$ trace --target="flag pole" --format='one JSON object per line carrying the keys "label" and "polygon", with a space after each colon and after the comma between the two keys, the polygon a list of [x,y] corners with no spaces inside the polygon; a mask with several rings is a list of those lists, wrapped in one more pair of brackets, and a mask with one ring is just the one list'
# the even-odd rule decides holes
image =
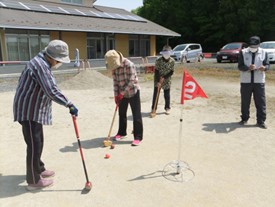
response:
{"label": "flag pole", "polygon": [[[185,70],[184,70],[182,86],[181,108],[180,123],[179,133],[178,142],[178,155],[177,160],[174,160],[166,165],[165,166],[162,173],[165,178],[172,181],[179,182],[188,181],[192,179],[195,175],[194,171],[189,167],[188,163],[185,162],[180,160],[181,159],[182,143],[182,138],[183,118],[183,109],[184,99],[185,91],[184,93],[185,85]],[[176,173],[175,171],[176,169]]]}
{"label": "flag pole", "polygon": [[180,125],[179,133],[178,144],[178,153],[177,168],[177,173],[179,174],[181,171],[181,167],[179,163],[180,163],[181,154],[182,146],[182,133],[183,117],[183,106],[182,104],[181,110]]}
{"label": "flag pole", "polygon": [[180,158],[181,160],[182,143],[182,135],[183,119],[183,112],[184,98],[185,82],[185,70],[183,70],[182,88],[181,101],[182,106],[181,107],[180,124],[179,132],[178,143],[178,158],[176,162],[176,173],[179,174],[180,174],[182,169],[180,168],[182,168]]}
{"label": "flag pole", "polygon": [[180,168],[180,163],[179,165],[181,157],[182,143],[182,136],[183,114],[184,97],[185,83],[185,70],[183,70],[182,82],[182,86],[181,101],[181,106],[182,104],[181,108],[180,123],[179,133],[178,142],[178,151],[177,168],[177,173],[179,174],[181,169]]}

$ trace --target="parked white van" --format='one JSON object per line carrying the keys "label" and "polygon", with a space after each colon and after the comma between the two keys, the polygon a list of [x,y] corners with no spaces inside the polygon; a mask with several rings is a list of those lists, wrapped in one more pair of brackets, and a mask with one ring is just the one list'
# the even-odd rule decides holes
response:
{"label": "parked white van", "polygon": [[260,47],[262,48],[267,52],[269,61],[271,63],[275,63],[275,41],[266,41],[261,43],[260,42]]}
{"label": "parked white van", "polygon": [[185,43],[187,44],[183,44],[177,45],[173,50],[173,54],[170,56],[172,57],[177,61],[185,62],[198,61],[199,61],[204,58],[203,57],[202,48],[200,44],[194,43]]}

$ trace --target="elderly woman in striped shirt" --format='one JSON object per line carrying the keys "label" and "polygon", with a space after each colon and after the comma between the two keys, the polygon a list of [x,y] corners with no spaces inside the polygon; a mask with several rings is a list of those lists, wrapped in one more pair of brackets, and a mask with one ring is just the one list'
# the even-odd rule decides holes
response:
{"label": "elderly woman in striped shirt", "polygon": [[27,162],[26,179],[28,184],[27,189],[32,190],[40,189],[52,185],[54,181],[45,178],[54,176],[54,171],[46,170],[45,166],[41,159],[44,139],[43,132],[43,125],[52,125],[52,101],[69,108],[69,111],[72,115],[77,116],[78,112],[77,108],[64,96],[57,86],[51,70],[59,67],[63,63],[70,63],[68,45],[64,42],[60,40],[54,40],[49,43],[47,47],[36,56],[28,62],[19,79],[19,80],[14,99],[13,109],[14,115],[14,121],[18,121],[22,126],[22,130],[25,141],[27,145]]}

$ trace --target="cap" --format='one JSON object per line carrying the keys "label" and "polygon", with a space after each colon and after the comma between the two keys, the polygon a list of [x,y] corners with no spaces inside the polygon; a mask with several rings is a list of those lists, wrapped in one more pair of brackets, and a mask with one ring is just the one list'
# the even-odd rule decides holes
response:
{"label": "cap", "polygon": [[107,65],[107,69],[111,69],[112,70],[118,68],[121,64],[123,59],[123,55],[118,51],[114,50],[110,50],[105,54],[105,58]]}
{"label": "cap", "polygon": [[259,46],[260,42],[260,37],[256,36],[251,36],[253,37],[250,37],[249,45],[251,46],[255,46],[255,47]]}
{"label": "cap", "polygon": [[70,63],[69,52],[68,45],[64,41],[58,40],[51,40],[48,45],[45,49],[46,54],[53,59],[62,63]]}

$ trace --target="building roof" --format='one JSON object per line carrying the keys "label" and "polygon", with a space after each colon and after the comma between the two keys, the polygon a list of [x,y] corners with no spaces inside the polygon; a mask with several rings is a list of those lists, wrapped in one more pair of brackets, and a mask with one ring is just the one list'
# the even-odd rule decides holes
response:
{"label": "building roof", "polygon": [[55,3],[42,1],[24,0],[17,1],[13,0],[0,0],[0,28],[41,30],[60,31],[70,31],[93,32],[109,33],[130,34],[158,35],[163,36],[179,36],[181,35],[166,28],[134,14],[123,9],[112,8],[110,7],[96,6],[90,7],[74,5]]}

